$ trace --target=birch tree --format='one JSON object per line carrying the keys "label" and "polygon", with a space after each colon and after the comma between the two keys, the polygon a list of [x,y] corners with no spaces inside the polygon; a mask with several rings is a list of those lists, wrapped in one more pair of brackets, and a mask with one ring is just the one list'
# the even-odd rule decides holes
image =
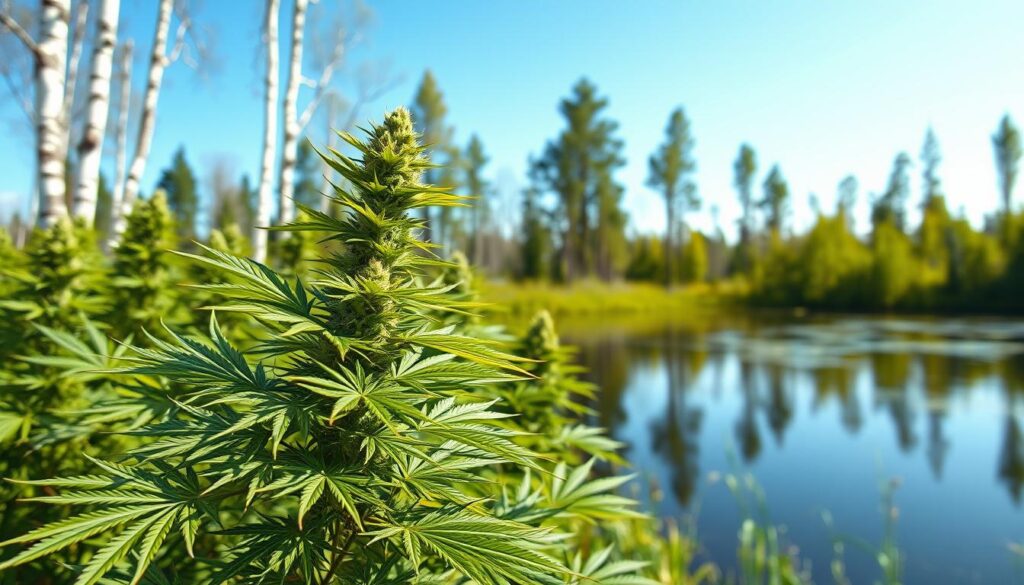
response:
{"label": "birch tree", "polygon": [[[339,33],[333,41],[330,57],[322,69],[319,77],[315,82],[304,77],[302,71],[305,37],[304,32],[308,0],[296,0],[292,25],[292,48],[284,101],[284,127],[280,176],[280,189],[279,222],[283,224],[291,222],[295,216],[294,192],[295,188],[295,172],[299,138],[327,93],[335,70],[341,64],[348,42],[344,27],[334,27]],[[298,100],[300,88],[304,85],[311,85],[315,93],[303,112],[298,114]]]}
{"label": "birch tree", "polygon": [[73,211],[75,216],[91,224],[96,214],[98,184],[103,145],[109,113],[114,48],[116,44],[120,5],[120,0],[99,0],[99,13],[96,19],[96,37],[94,41],[89,87],[88,104],[84,130],[77,146],[78,164],[73,201]]}
{"label": "birch tree", "polygon": [[259,262],[265,262],[267,254],[267,232],[263,228],[270,224],[273,173],[277,140],[278,64],[278,22],[279,0],[267,0],[264,28],[264,39],[266,55],[264,121],[264,132],[257,209],[257,216],[252,236],[254,258]]}
{"label": "birch tree", "polygon": [[66,138],[63,121],[70,10],[70,0],[41,0],[38,42],[11,16],[9,7],[5,4],[0,12],[0,24],[11,31],[34,56],[35,109],[34,118],[36,133],[36,179],[39,193],[38,210],[38,223],[43,226],[50,226],[67,213],[65,200],[64,161],[61,155]]}
{"label": "birch tree", "polygon": [[[118,240],[126,225],[126,218],[139,194],[140,182],[145,170],[149,156],[156,124],[156,115],[159,96],[166,67],[183,56],[187,57],[186,39],[191,33],[193,23],[183,3],[175,10],[174,0],[160,0],[152,50],[150,58],[146,89],[144,95],[138,132],[135,148],[124,186],[123,194],[114,224],[114,239]],[[173,45],[170,44],[169,33],[172,16],[176,11],[178,19],[178,24]]]}
{"label": "birch tree", "polygon": [[[60,158],[67,166],[69,147],[73,130],[72,119],[74,110],[79,66],[84,45],[89,9],[89,3],[85,0],[79,0],[74,8],[75,16],[73,26],[69,29],[70,41],[70,53],[67,60],[65,86],[63,94],[63,104],[61,110],[62,140]],[[70,209],[71,203],[71,193],[65,193],[66,203]],[[65,185],[66,189],[69,184],[66,179]]]}
{"label": "birch tree", "polygon": [[[115,179],[113,189],[110,221],[113,226],[121,215],[127,167],[127,131],[131,97],[131,84],[134,43],[130,38],[123,46],[121,50],[121,61],[119,75],[119,84],[120,94],[118,108],[118,120],[115,132]],[[110,233],[115,234],[116,230],[112,229]]]}

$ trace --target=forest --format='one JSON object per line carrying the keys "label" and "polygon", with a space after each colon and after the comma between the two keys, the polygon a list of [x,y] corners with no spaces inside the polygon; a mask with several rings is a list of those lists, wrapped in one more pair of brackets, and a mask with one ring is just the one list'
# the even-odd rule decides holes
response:
{"label": "forest", "polygon": [[[668,427],[650,430],[674,474],[668,487],[633,469],[637,438],[620,434],[628,403],[625,337],[594,337],[581,352],[599,371],[589,372],[554,320],[584,309],[574,290],[599,298],[625,295],[649,311],[726,321],[717,311],[882,315],[1012,315],[1024,309],[1024,214],[1013,200],[1023,148],[1011,114],[993,110],[988,147],[998,196],[979,225],[948,203],[939,135],[929,126],[916,155],[895,152],[885,184],[865,186],[853,174],[836,177],[835,206],[793,192],[780,163],[763,159],[753,143],[738,143],[732,167],[701,170],[729,177],[733,193],[709,193],[697,181],[699,140],[684,104],[665,112],[659,141],[646,147],[645,187],[659,198],[658,230],[639,229],[625,179],[625,133],[595,75],[566,77],[567,93],[548,96],[559,123],[531,153],[516,189],[502,188],[489,149],[504,137],[457,134],[447,95],[432,69],[417,72],[414,92],[385,109],[378,102],[398,83],[377,60],[360,63],[375,75],[353,76],[349,53],[369,34],[370,7],[357,4],[341,29],[327,24],[323,7],[308,0],[261,0],[259,52],[260,143],[245,145],[260,162],[255,175],[197,153],[185,129],[158,123],[165,70],[214,64],[217,50],[194,2],[158,0],[146,43],[128,33],[127,4],[116,0],[0,2],[0,74],[6,82],[5,107],[23,112],[32,142],[32,192],[6,212],[0,235],[0,511],[0,585],[264,583],[347,584],[802,584],[822,580],[765,510],[765,494],[749,469],[764,452],[758,419],[763,415],[779,449],[799,410],[783,368],[764,347],[741,351],[741,410],[731,433],[740,456],[708,481],[725,485],[738,510],[728,558],[710,555],[689,516],[660,513],[666,488],[694,515],[701,474],[696,442],[702,420],[686,402],[709,352],[729,345],[702,323],[684,336],[665,330],[666,355],[687,366],[668,366]],[[1018,506],[1024,470],[1024,434],[1017,419],[1019,364],[957,369],[923,357],[931,463],[937,481],[945,459],[941,421],[952,410],[949,387],[1000,377],[1008,382],[998,474]],[[874,409],[892,418],[901,453],[913,452],[912,358],[863,352],[873,365]],[[870,541],[858,540],[877,583],[903,584],[906,558],[896,535],[895,479],[872,494],[880,509]],[[863,422],[853,375],[843,369],[854,352],[813,371],[813,409],[834,401],[850,434],[872,425]],[[915,333],[897,349],[955,356],[954,334]],[[837,585],[850,584],[842,537],[816,562]],[[152,160],[157,132],[179,143],[170,160]],[[752,363],[769,372],[769,396],[759,400]],[[741,211],[733,226],[719,221],[724,196]],[[1020,341],[1014,334],[971,332],[982,342]],[[755,339],[762,324],[755,325],[714,325]],[[501,291],[531,298],[524,316]],[[805,227],[794,219],[794,209],[806,205],[815,219]],[[693,215],[710,211],[713,227],[701,229]],[[868,224],[857,224],[858,201],[870,210]],[[337,77],[358,77],[342,90]]]}

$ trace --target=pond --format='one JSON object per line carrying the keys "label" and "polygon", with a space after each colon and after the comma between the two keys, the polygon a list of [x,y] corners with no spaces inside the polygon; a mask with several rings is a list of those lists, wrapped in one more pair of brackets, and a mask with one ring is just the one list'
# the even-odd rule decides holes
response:
{"label": "pond", "polygon": [[[1024,535],[1024,320],[985,318],[944,319],[744,314],[682,320],[631,319],[626,323],[561,323],[563,341],[578,347],[578,359],[588,370],[586,377],[600,386],[593,418],[626,445],[624,455],[647,488],[639,493],[654,513],[694,525],[704,556],[728,570],[735,568],[737,536],[743,517],[737,500],[722,480],[728,474],[751,473],[766,495],[766,509],[787,547],[809,566],[817,583],[830,583],[835,538],[845,543],[843,559],[853,583],[872,583],[881,575],[874,557],[887,532],[885,514],[894,521],[890,530],[905,558],[905,583],[951,584],[1024,582],[1024,560],[1018,547]],[[882,505],[886,486],[897,486],[892,509]]]}

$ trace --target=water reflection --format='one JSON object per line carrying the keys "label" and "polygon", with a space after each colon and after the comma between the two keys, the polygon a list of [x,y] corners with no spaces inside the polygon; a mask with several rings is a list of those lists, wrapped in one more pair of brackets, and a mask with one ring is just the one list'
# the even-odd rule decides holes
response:
{"label": "water reflection", "polygon": [[[877,533],[877,487],[881,474],[902,478],[901,542],[908,555],[907,582],[951,583],[1012,581],[1006,543],[1024,541],[1024,428],[1024,320],[831,318],[797,319],[781,316],[729,315],[680,323],[604,324],[600,330],[563,324],[566,339],[580,347],[580,358],[602,390],[595,403],[597,421],[629,446],[626,454],[639,472],[670,488],[672,498],[657,504],[662,515],[679,515],[701,504],[700,530],[715,561],[727,563],[734,554],[735,527],[721,521],[730,514],[728,498],[702,478],[729,468],[727,454],[732,452],[764,482],[773,513],[812,562],[819,581],[828,582],[829,548],[820,523],[820,509],[827,508],[854,533],[866,538]],[[853,563],[851,576],[861,569],[864,583],[872,581],[871,562]]]}

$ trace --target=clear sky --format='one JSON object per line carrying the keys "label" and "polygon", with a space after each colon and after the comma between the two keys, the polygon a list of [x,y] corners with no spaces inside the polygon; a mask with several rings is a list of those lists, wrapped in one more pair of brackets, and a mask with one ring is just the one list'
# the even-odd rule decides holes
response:
{"label": "clear sky", "polygon": [[[794,225],[804,228],[813,215],[807,200],[812,191],[831,210],[838,181],[850,173],[860,181],[859,217],[866,218],[867,193],[883,189],[893,156],[905,149],[916,161],[928,125],[935,128],[943,155],[941,174],[951,209],[963,209],[975,223],[998,204],[990,137],[1004,112],[1024,123],[1024,3],[1019,0],[960,2],[942,0],[818,2],[803,0],[764,2],[607,1],[603,0],[431,1],[382,0],[370,2],[377,19],[357,57],[386,62],[403,80],[365,112],[376,118],[387,108],[409,102],[424,68],[432,68],[445,94],[458,142],[478,132],[492,157],[490,174],[508,194],[525,184],[526,159],[562,128],[556,105],[580,76],[588,76],[610,100],[609,115],[619,121],[628,164],[617,176],[627,189],[626,203],[634,228],[647,232],[663,228],[664,217],[658,196],[644,185],[647,157],[660,141],[670,110],[682,104],[691,118],[696,139],[697,183],[706,205],[692,220],[708,227],[712,203],[720,207],[722,224],[731,235],[738,210],[732,185],[732,163],[740,142],[750,142],[759,154],[759,184],[770,164],[779,163],[791,187]],[[179,144],[184,144],[200,178],[212,160],[230,160],[239,173],[257,174],[262,126],[259,31],[263,10],[260,2],[206,0],[196,17],[215,40],[216,66],[202,79],[178,62],[167,71],[153,152],[142,186],[149,190]],[[32,138],[8,93],[0,93],[0,114],[7,126],[0,139],[0,205],[8,209],[26,198],[32,184]],[[155,2],[124,0],[125,28],[146,51],[152,34]],[[313,26],[328,26],[337,4],[320,0]],[[135,87],[141,92],[145,61],[138,55]],[[918,198],[919,166],[914,168],[915,203]],[[343,87],[353,74],[351,68],[340,75]],[[322,140],[322,128],[316,127],[313,141]]]}

